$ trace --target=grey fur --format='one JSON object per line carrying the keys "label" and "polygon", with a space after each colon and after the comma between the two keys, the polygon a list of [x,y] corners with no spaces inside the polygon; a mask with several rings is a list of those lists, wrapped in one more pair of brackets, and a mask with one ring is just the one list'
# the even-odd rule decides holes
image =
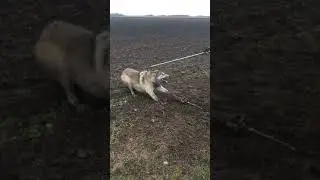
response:
{"label": "grey fur", "polygon": [[156,90],[163,93],[167,93],[169,91],[161,85],[156,83],[164,78],[167,78],[169,75],[161,71],[155,70],[156,71],[146,70],[140,72],[134,69],[130,68],[127,68],[122,72],[121,77],[121,81],[126,85],[127,85],[131,93],[134,98],[136,96],[133,90],[133,89],[139,92],[147,93],[153,100],[157,101],[160,99],[155,95],[154,90]]}
{"label": "grey fur", "polygon": [[90,31],[82,27],[78,26],[62,21],[54,21],[45,26],[40,37],[35,46],[34,52],[36,61],[50,74],[52,78],[60,82],[60,83],[64,88],[69,102],[74,105],[78,104],[78,98],[74,93],[72,84],[77,84],[83,90],[97,97],[103,97],[108,94],[109,86],[109,69],[103,69],[104,53],[109,43],[108,32],[101,33],[96,36]]}

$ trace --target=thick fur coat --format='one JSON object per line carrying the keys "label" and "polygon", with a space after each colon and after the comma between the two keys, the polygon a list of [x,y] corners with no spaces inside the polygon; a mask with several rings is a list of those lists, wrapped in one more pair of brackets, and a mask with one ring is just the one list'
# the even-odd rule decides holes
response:
{"label": "thick fur coat", "polygon": [[153,71],[149,70],[145,70],[140,72],[134,69],[130,68],[126,68],[122,73],[121,76],[121,80],[129,89],[131,93],[134,98],[136,96],[134,92],[134,90],[139,91],[137,92],[147,93],[153,100],[157,101],[160,99],[155,95],[154,90],[156,90],[163,93],[168,93],[168,90],[161,85],[161,80],[165,78],[169,77],[169,75],[161,71],[155,70]]}
{"label": "thick fur coat", "polygon": [[90,31],[82,27],[78,26],[62,21],[54,21],[45,26],[40,37],[35,46],[34,51],[36,62],[40,64],[43,69],[50,74],[52,78],[58,81],[63,87],[70,103],[74,105],[78,104],[78,97],[75,95],[73,87],[74,84],[81,88],[82,90],[91,94],[99,98],[109,94],[109,69],[104,70],[103,65],[105,51],[109,43],[109,33],[105,32],[95,35]]}

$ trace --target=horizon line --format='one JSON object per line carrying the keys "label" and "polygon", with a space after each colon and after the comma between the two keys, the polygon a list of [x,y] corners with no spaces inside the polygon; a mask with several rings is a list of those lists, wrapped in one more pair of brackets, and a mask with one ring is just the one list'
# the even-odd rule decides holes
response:
{"label": "horizon line", "polygon": [[195,15],[181,14],[177,14],[163,15],[146,14],[144,15],[128,15],[120,13],[110,13],[110,15],[114,15],[129,16],[186,16],[195,17],[199,16],[210,17],[210,15]]}

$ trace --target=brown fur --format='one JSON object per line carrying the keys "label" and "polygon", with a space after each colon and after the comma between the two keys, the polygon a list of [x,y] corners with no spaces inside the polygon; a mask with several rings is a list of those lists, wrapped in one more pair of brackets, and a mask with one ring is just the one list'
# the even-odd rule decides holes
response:
{"label": "brown fur", "polygon": [[[167,77],[170,76],[160,71],[142,71],[140,72],[134,69],[130,68],[127,68],[122,72],[121,77],[121,81],[126,85],[127,85],[133,97],[137,96],[134,94],[133,89],[139,92],[147,93],[153,100],[157,101],[160,99],[155,95],[154,91],[156,88],[156,90],[161,92],[166,93],[169,91],[159,84],[158,86],[156,83],[157,81]],[[156,80],[158,79],[156,78],[162,78],[160,79]]]}
{"label": "brown fur", "polygon": [[108,94],[109,84],[109,70],[103,70],[104,52],[108,44],[108,35],[104,32],[96,36],[90,31],[81,27],[62,21],[53,21],[44,28],[39,40],[37,42],[35,46],[34,53],[37,61],[55,80],[59,81],[64,88],[70,103],[74,105],[78,103],[78,99],[74,93],[73,86],[71,85],[76,84],[83,90],[97,97],[103,97]]}

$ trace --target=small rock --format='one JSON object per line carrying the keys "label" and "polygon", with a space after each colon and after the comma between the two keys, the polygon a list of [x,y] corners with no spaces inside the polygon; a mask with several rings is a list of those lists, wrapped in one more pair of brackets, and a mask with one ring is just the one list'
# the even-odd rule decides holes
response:
{"label": "small rock", "polygon": [[51,123],[46,123],[46,128],[51,130],[53,126]]}
{"label": "small rock", "polygon": [[151,122],[154,123],[155,121],[155,119],[151,119]]}
{"label": "small rock", "polygon": [[79,149],[77,153],[77,156],[80,158],[85,158],[87,155],[86,151],[82,149]]}

